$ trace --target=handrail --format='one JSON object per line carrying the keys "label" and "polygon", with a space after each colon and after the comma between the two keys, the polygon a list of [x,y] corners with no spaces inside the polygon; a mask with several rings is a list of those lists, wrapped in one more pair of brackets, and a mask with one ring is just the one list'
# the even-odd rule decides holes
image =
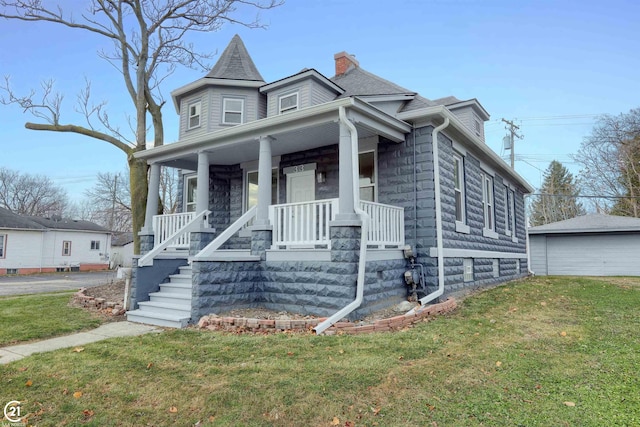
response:
{"label": "handrail", "polygon": [[220,248],[225,242],[248,223],[255,216],[257,207],[253,206],[244,214],[197,254],[193,257],[193,261],[212,256],[214,252]]}
{"label": "handrail", "polygon": [[163,242],[155,247],[150,251],[138,260],[138,266],[141,267],[153,265],[153,259],[161,252],[173,243],[173,242],[186,233],[189,233],[200,228],[202,220],[211,213],[208,209],[195,215],[185,226],[175,232]]}

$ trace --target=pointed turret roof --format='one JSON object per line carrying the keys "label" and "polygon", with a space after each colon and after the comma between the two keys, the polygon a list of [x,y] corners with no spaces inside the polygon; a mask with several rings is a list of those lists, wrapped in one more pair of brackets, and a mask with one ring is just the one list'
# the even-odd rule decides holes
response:
{"label": "pointed turret roof", "polygon": [[264,81],[257,69],[240,37],[236,34],[232,39],[224,51],[211,71],[205,76],[208,78],[240,80],[257,81]]}

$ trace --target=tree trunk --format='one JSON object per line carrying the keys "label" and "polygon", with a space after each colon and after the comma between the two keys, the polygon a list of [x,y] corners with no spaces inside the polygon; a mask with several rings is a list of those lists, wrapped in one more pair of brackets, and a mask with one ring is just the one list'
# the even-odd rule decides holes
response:
{"label": "tree trunk", "polygon": [[134,254],[140,254],[140,241],[138,235],[139,232],[144,225],[147,199],[148,186],[147,166],[145,160],[139,160],[129,156],[128,160],[130,177],[131,198],[132,224],[134,236]]}

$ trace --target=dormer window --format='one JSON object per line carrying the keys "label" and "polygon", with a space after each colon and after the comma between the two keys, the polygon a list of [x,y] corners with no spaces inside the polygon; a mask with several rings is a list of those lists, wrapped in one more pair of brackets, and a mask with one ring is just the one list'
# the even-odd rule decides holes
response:
{"label": "dormer window", "polygon": [[289,94],[283,95],[279,97],[279,114],[286,113],[284,112],[294,111],[298,109],[298,92],[294,92]]}
{"label": "dormer window", "polygon": [[239,124],[243,123],[244,100],[236,98],[223,98],[223,124]]}
{"label": "dormer window", "polygon": [[189,113],[188,122],[188,129],[196,128],[200,126],[201,106],[200,100],[189,104],[188,109],[188,115]]}

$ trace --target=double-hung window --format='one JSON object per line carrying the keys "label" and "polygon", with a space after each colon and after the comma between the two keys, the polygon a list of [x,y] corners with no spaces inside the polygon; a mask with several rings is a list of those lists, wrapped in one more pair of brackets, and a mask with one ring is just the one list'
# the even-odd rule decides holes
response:
{"label": "double-hung window", "polygon": [[470,229],[466,224],[466,212],[465,189],[464,158],[455,152],[453,156],[454,176],[454,189],[455,207],[456,231],[460,232],[469,233]]}
{"label": "double-hung window", "polygon": [[184,212],[195,212],[196,208],[197,194],[197,175],[192,175],[190,176],[185,176],[185,189],[184,208]]}
{"label": "double-hung window", "polygon": [[516,221],[515,198],[515,191],[511,190],[510,192],[509,190],[509,209],[511,226],[512,240],[512,241],[517,242],[518,240],[516,234]]}
{"label": "double-hung window", "polygon": [[100,241],[98,240],[92,240],[91,243],[91,250],[99,250],[100,248]]}
{"label": "double-hung window", "polygon": [[201,108],[201,102],[199,101],[189,103],[188,108],[188,124],[187,128],[190,129],[196,128],[200,126]]}
{"label": "double-hung window", "polygon": [[372,151],[359,153],[359,176],[360,198],[362,201],[376,202],[376,184],[375,161],[375,152]]}
{"label": "double-hung window", "polygon": [[486,173],[482,173],[482,185],[484,224],[483,234],[485,237],[498,238],[497,234],[495,231],[495,222],[494,199],[494,184],[493,177]]}
{"label": "double-hung window", "polygon": [[65,256],[70,256],[71,254],[71,241],[63,241],[62,250],[62,255]]}
{"label": "double-hung window", "polygon": [[0,234],[0,259],[5,258],[6,250],[6,235],[4,235]]}
{"label": "double-hung window", "polygon": [[512,215],[510,199],[511,200],[510,190],[506,184],[504,187],[504,203],[505,208],[504,212],[505,212],[504,222],[505,228],[505,233],[508,237],[512,235],[511,220]]}
{"label": "double-hung window", "polygon": [[281,95],[278,99],[278,108],[279,114],[286,113],[284,112],[294,111],[298,109],[298,92]]}
{"label": "double-hung window", "polygon": [[239,124],[243,123],[244,100],[236,98],[223,98],[223,124]]}

